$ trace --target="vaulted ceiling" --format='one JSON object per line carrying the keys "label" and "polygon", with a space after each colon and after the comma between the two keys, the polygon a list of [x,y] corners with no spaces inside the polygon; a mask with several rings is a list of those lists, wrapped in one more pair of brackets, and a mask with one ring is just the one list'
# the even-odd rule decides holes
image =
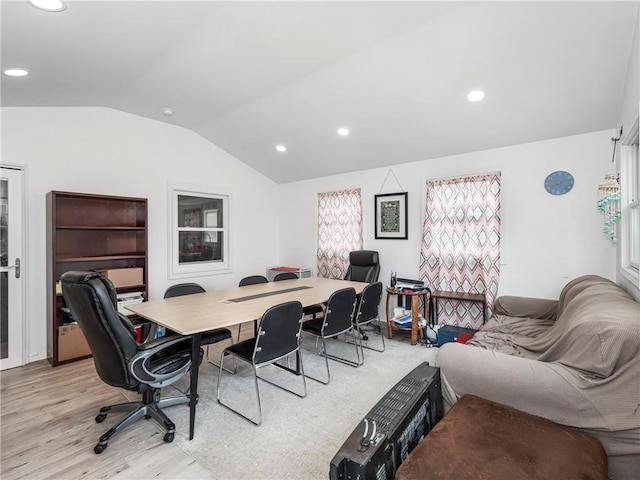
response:
{"label": "vaulted ceiling", "polygon": [[[104,106],[191,129],[276,182],[281,183],[607,129],[617,125],[639,2],[376,2],[96,1],[67,1],[68,9],[55,13],[38,10],[23,0],[1,1],[1,68],[25,67],[31,75],[21,78],[1,77],[2,106]],[[481,102],[468,102],[466,93],[479,88],[487,94]],[[340,127],[348,127],[350,135],[342,137],[335,132]],[[164,106],[173,109],[173,116],[163,116]],[[277,143],[287,146],[284,153],[275,150]]]}

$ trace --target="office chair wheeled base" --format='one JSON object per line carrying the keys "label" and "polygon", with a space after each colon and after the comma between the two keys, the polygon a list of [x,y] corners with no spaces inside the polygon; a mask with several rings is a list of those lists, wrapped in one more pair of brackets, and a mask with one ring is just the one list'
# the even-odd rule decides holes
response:
{"label": "office chair wheeled base", "polygon": [[173,441],[175,436],[175,425],[162,410],[163,407],[168,407],[187,403],[191,400],[189,395],[159,398],[160,389],[142,391],[143,398],[140,402],[129,402],[100,408],[100,412],[95,418],[96,423],[102,423],[106,418],[108,413],[117,412],[129,412],[129,414],[118,423],[99,438],[99,441],[94,448],[95,454],[100,454],[107,448],[109,440],[117,433],[121,431],[141,418],[154,419],[161,427],[165,429],[164,442],[169,443]]}

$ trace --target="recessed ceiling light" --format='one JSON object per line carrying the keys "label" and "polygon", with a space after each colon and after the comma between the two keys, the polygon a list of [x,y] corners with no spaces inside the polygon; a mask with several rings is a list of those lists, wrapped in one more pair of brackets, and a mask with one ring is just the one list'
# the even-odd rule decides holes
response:
{"label": "recessed ceiling light", "polygon": [[8,76],[13,77],[21,77],[26,76],[29,74],[28,70],[21,68],[8,68],[4,70],[3,69],[3,73]]}
{"label": "recessed ceiling light", "polygon": [[61,0],[27,0],[31,5],[39,9],[52,12],[59,12],[65,10],[67,7],[65,3]]}
{"label": "recessed ceiling light", "polygon": [[349,135],[350,132],[349,131],[347,128],[342,127],[337,130],[337,133],[342,136],[346,136]]}
{"label": "recessed ceiling light", "polygon": [[172,116],[174,112],[173,113],[173,109],[166,107],[165,107],[161,109],[162,114],[166,116]]}
{"label": "recessed ceiling light", "polygon": [[475,91],[471,91],[467,96],[467,99],[472,102],[476,102],[481,100],[484,98],[485,94],[483,91],[479,90],[473,90]]}
{"label": "recessed ceiling light", "polygon": [[283,145],[277,145],[276,148],[277,151],[282,152],[286,152],[287,150],[287,148]]}

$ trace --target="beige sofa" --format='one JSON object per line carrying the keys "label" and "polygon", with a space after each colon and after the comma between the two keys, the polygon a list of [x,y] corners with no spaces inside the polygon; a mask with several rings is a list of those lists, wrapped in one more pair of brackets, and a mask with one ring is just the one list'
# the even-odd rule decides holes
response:
{"label": "beige sofa", "polygon": [[516,297],[501,297],[497,299],[493,316],[467,344],[449,343],[440,348],[436,362],[441,369],[445,409],[463,395],[471,394],[549,419],[560,424],[581,429],[599,439],[607,452],[610,479],[640,479],[640,306],[625,291],[609,280],[591,275],[576,279],[565,285],[558,301]]}

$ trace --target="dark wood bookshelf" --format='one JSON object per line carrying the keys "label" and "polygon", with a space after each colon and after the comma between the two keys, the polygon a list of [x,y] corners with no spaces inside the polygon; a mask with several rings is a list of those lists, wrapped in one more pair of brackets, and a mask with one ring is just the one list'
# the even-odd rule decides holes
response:
{"label": "dark wood bookshelf", "polygon": [[147,199],[143,198],[110,196],[68,192],[52,191],[46,195],[47,211],[47,313],[48,318],[47,341],[47,356],[50,363],[54,366],[90,357],[86,355],[59,361],[59,329],[66,324],[62,309],[65,307],[63,296],[56,291],[56,285],[63,273],[72,270],[103,270],[135,267],[142,268],[143,276],[142,284],[117,288],[118,293],[141,291],[144,299],[148,300],[148,240],[147,227],[148,223]]}

